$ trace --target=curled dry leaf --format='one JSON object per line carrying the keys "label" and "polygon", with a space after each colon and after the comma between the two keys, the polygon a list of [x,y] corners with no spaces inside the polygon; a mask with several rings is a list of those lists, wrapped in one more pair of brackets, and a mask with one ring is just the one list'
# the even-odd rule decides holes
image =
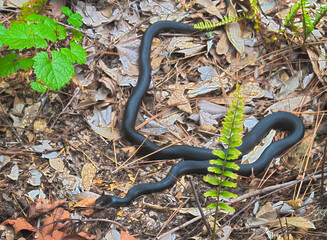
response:
{"label": "curled dry leaf", "polygon": [[30,207],[29,216],[30,219],[33,219],[43,214],[51,211],[57,207],[65,203],[66,201],[66,199],[61,199],[49,202],[43,198],[39,198],[36,203],[37,204],[33,205]]}

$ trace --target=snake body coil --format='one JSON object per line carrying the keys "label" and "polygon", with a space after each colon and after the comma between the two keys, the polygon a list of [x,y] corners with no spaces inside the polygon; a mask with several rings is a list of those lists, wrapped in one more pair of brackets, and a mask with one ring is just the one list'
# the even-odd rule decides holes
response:
{"label": "snake body coil", "polygon": [[[142,154],[150,154],[158,150],[155,154],[151,155],[151,159],[168,159],[183,158],[183,161],[173,166],[165,178],[161,181],[155,183],[141,184],[135,186],[130,189],[125,197],[121,198],[110,195],[103,195],[96,200],[96,206],[101,207],[113,207],[128,206],[137,196],[161,191],[170,187],[175,184],[177,178],[185,174],[203,174],[207,173],[207,167],[212,166],[209,162],[210,159],[215,159],[218,157],[212,154],[212,150],[189,146],[177,145],[163,149],[135,130],[135,123],[140,104],[149,86],[151,70],[150,61],[150,54],[152,39],[159,32],[167,30],[172,30],[177,32],[190,33],[197,31],[191,26],[171,21],[160,21],[151,25],[146,31],[143,37],[140,49],[139,66],[139,76],[137,84],[126,106],[122,123],[122,130],[124,136],[131,144],[142,145],[140,150]],[[288,131],[289,135],[285,138],[272,143],[262,154],[256,162],[249,164],[239,164],[240,168],[238,171],[232,169],[228,169],[240,175],[246,176],[250,176],[252,173],[256,175],[264,171],[274,157],[276,157],[302,139],[304,132],[304,127],[300,119],[296,116],[290,113],[284,112],[278,112],[267,116],[260,121],[243,139],[243,144],[238,148],[244,155],[251,150],[264,138],[271,129],[278,129]]]}

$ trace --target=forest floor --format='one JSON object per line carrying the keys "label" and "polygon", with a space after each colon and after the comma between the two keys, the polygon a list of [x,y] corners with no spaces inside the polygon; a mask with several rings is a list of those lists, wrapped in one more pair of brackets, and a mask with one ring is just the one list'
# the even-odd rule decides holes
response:
{"label": "forest floor", "polygon": [[[59,11],[64,5],[83,16],[82,45],[88,53],[86,63],[74,66],[76,75],[69,84],[58,92],[50,91],[40,94],[32,90],[29,83],[35,81],[34,69],[22,70],[0,79],[0,94],[0,233],[2,238],[11,239],[123,239],[210,239],[205,222],[212,226],[214,214],[204,208],[215,200],[202,195],[215,187],[203,182],[202,175],[182,176],[173,187],[162,192],[139,196],[128,207],[95,209],[95,200],[103,193],[124,197],[129,189],[137,184],[161,181],[180,159],[150,160],[138,153],[138,148],[124,139],[120,130],[125,105],[138,79],[138,62],[139,48],[144,31],[153,23],[162,20],[180,21],[191,25],[207,20],[218,22],[224,16],[241,10],[240,5],[226,7],[225,2],[205,0],[185,1],[181,0],[91,1],[77,1],[51,0],[38,12],[68,26],[67,17]],[[228,189],[239,197],[225,200],[236,210],[233,215],[219,210],[217,235],[219,239],[327,239],[326,177],[322,173],[326,172],[326,159],[327,109],[326,92],[327,88],[326,45],[327,15],[322,18],[308,37],[304,38],[301,11],[297,12],[284,33],[282,24],[295,1],[279,0],[261,1],[262,12],[257,12],[256,18],[230,23],[206,33],[189,34],[173,32],[160,33],[154,38],[151,56],[151,83],[140,107],[136,125],[139,131],[160,146],[181,144],[205,148],[222,148],[218,141],[223,120],[238,83],[245,100],[245,134],[262,118],[274,112],[283,111],[293,113],[301,118],[305,127],[305,134],[302,140],[273,161],[267,171],[257,176],[246,177],[238,176],[236,189]],[[0,22],[9,30],[11,21],[18,20],[20,7],[4,7],[0,9]],[[323,1],[307,1],[308,16],[315,18]],[[287,133],[278,131],[267,135],[273,141],[284,138]],[[52,48],[69,47],[69,42],[52,43]],[[38,50],[22,50],[19,55],[34,54]],[[13,50],[2,47],[1,58]],[[242,163],[248,163],[252,159],[244,158]],[[201,218],[199,207],[206,216]],[[195,185],[196,198],[191,182]],[[12,1],[19,5],[21,1]]]}

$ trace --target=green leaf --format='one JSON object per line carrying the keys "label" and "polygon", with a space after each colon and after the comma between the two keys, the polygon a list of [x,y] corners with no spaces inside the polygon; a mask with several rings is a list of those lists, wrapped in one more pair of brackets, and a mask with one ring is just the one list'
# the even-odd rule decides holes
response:
{"label": "green leaf", "polygon": [[84,64],[86,60],[86,56],[87,54],[85,50],[79,45],[76,43],[72,42],[70,43],[71,49],[66,48],[62,48],[60,49],[62,53],[66,55],[66,56],[73,64],[77,61],[80,64]]}
{"label": "green leaf", "polygon": [[59,90],[67,84],[72,76],[74,76],[74,69],[71,62],[67,58],[63,53],[56,51],[51,51],[52,60],[50,60],[48,54],[45,52],[41,52],[36,55],[33,59],[35,62],[33,66],[35,70],[35,73],[38,79],[39,79],[51,89],[54,90]]}
{"label": "green leaf", "polygon": [[33,14],[29,14],[25,19],[26,22],[38,22],[43,19],[43,16],[38,14],[32,13]]}
{"label": "green leaf", "polygon": [[74,13],[67,7],[63,7],[61,10],[63,13],[69,17]]}
{"label": "green leaf", "polygon": [[234,213],[235,211],[236,210],[225,203],[221,202],[217,205],[222,209],[225,210],[231,213]]}
{"label": "green leaf", "polygon": [[223,127],[229,129],[233,128],[232,127],[232,123],[230,122],[222,122]]}
{"label": "green leaf", "polygon": [[228,150],[228,154],[232,155],[237,156],[237,157],[241,155],[241,152],[235,148],[231,148]]}
{"label": "green leaf", "polygon": [[220,182],[218,178],[208,177],[209,176],[204,176],[203,179],[204,181],[209,183],[213,185],[219,185],[219,181]]}
{"label": "green leaf", "polygon": [[237,147],[242,145],[242,140],[238,140],[240,141],[235,141],[231,142],[230,147],[233,148]]}
{"label": "green leaf", "polygon": [[237,179],[238,177],[238,175],[228,170],[225,170],[222,174],[227,177],[229,177],[233,179]]}
{"label": "green leaf", "polygon": [[209,160],[210,165],[211,164],[217,165],[220,166],[218,165],[222,166],[223,165],[223,161],[220,159],[212,159],[214,160]]}
{"label": "green leaf", "polygon": [[87,54],[83,47],[78,44],[74,42],[71,42],[70,44],[72,53],[73,53],[78,64],[83,64],[85,63]]}
{"label": "green leaf", "polygon": [[58,24],[57,24],[56,28],[56,32],[58,36],[58,39],[61,40],[65,39],[67,36],[67,32],[64,26],[62,26]]}
{"label": "green leaf", "polygon": [[231,137],[231,141],[234,141],[232,142],[237,141],[241,141],[243,137],[243,136],[237,134],[233,134]]}
{"label": "green leaf", "polygon": [[205,198],[206,197],[217,197],[218,196],[218,192],[215,190],[211,190],[204,193]]}
{"label": "green leaf", "polygon": [[31,68],[34,63],[34,60],[31,58],[25,58],[23,59],[19,59],[17,62],[20,64],[20,68],[24,70],[26,70],[30,68]]}
{"label": "green leaf", "polygon": [[224,152],[221,150],[213,150],[212,153],[217,156],[221,159],[224,159],[225,157],[225,152]]}
{"label": "green leaf", "polygon": [[241,167],[233,162],[226,162],[225,167],[230,169],[239,170],[240,168]]}
{"label": "green leaf", "polygon": [[1,39],[2,36],[6,35],[8,30],[0,23],[0,49],[2,47],[3,43]]}
{"label": "green leaf", "polygon": [[80,21],[83,17],[78,13],[74,13],[74,14],[70,16],[67,20],[69,24],[73,25],[75,27],[79,28],[84,24]]}
{"label": "green leaf", "polygon": [[31,82],[30,85],[31,88],[36,91],[40,93],[42,93],[47,92],[45,91],[49,88],[48,87],[43,85],[39,82]]}
{"label": "green leaf", "polygon": [[232,187],[234,188],[238,185],[236,183],[229,181],[226,180],[222,182],[221,185],[225,187]]}
{"label": "green leaf", "polygon": [[244,130],[243,129],[242,127],[233,127],[232,130],[233,135],[234,134],[240,133]]}
{"label": "green leaf", "polygon": [[229,136],[231,132],[230,129],[228,129],[224,128],[220,130],[220,133],[225,136],[228,137]]}
{"label": "green leaf", "polygon": [[226,144],[229,144],[229,139],[225,136],[220,136],[219,141]]}
{"label": "green leaf", "polygon": [[82,32],[75,30],[77,29],[72,29],[72,32],[73,36],[72,40],[75,40],[77,42],[81,42],[83,37],[83,33],[80,33]]}
{"label": "green leaf", "polygon": [[206,210],[208,210],[216,208],[217,205],[214,203],[209,204],[206,208]]}
{"label": "green leaf", "polygon": [[1,39],[5,45],[7,45],[10,47],[7,49],[18,49],[22,50],[25,48],[32,48],[30,47],[42,48],[47,46],[47,42],[41,37],[33,32],[33,30],[31,26],[26,23],[21,23],[19,24],[12,24],[10,25],[10,29],[7,33],[7,34],[1,37]]}
{"label": "green leaf", "polygon": [[208,167],[208,171],[213,173],[220,174],[221,174],[222,170],[220,168],[214,167]]}
{"label": "green leaf", "polygon": [[10,54],[4,57],[0,58],[0,76],[5,77],[12,73],[17,72],[18,68],[19,70],[20,65],[17,61],[13,61],[18,57],[18,54],[14,53],[10,53]]}
{"label": "green leaf", "polygon": [[53,42],[56,42],[57,40],[57,36],[55,32],[50,27],[43,23],[40,22],[36,24],[31,24],[31,26],[35,34],[37,34],[39,37],[50,40]]}
{"label": "green leaf", "polygon": [[227,198],[233,198],[235,199],[239,196],[237,195],[227,191],[222,191],[221,190],[220,195]]}

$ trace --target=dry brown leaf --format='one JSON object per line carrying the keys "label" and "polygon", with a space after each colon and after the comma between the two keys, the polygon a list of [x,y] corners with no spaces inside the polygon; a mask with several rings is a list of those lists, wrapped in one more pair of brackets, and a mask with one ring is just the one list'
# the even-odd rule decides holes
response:
{"label": "dry brown leaf", "polygon": [[74,205],[75,209],[77,207],[87,208],[85,207],[90,207],[95,205],[95,202],[98,197],[90,197],[86,198],[78,202]]}
{"label": "dry brown leaf", "polygon": [[218,17],[220,19],[222,19],[222,15],[221,14],[217,8],[213,3],[213,1],[209,0],[195,0],[195,4],[196,3],[206,8],[204,10],[208,12],[208,13]]}
{"label": "dry brown leaf", "polygon": [[285,218],[277,219],[272,222],[272,226],[275,227],[283,227],[292,226],[302,228],[306,228],[315,229],[315,228],[314,224],[305,218],[303,217],[289,217]]}
{"label": "dry brown leaf", "polygon": [[217,128],[213,126],[209,125],[202,125],[200,126],[196,129],[203,131],[214,133],[218,132],[217,131]]}
{"label": "dry brown leaf", "polygon": [[283,202],[294,208],[295,209],[297,209],[302,206],[302,201],[298,200],[288,200],[290,201],[285,201]]}
{"label": "dry brown leaf", "polygon": [[102,77],[97,81],[104,83],[105,87],[110,90],[110,91],[112,95],[116,92],[117,88],[117,81],[114,79],[106,77]]}
{"label": "dry brown leaf", "polygon": [[29,214],[29,218],[33,219],[34,218],[43,214],[51,211],[55,208],[61,205],[66,202],[66,199],[61,199],[50,202],[42,198],[39,198],[36,203],[36,204],[31,206],[30,209]]}
{"label": "dry brown leaf", "polygon": [[126,232],[125,231],[121,231],[121,240],[138,240]]}
{"label": "dry brown leaf", "polygon": [[12,225],[15,231],[15,234],[22,230],[35,231],[36,229],[29,223],[24,218],[20,217],[15,220],[7,220],[0,224],[3,225]]}
{"label": "dry brown leaf", "polygon": [[171,105],[177,105],[177,107],[181,110],[190,114],[192,114],[192,110],[187,98],[184,95],[184,88],[179,88],[175,90],[168,101],[168,104]]}

